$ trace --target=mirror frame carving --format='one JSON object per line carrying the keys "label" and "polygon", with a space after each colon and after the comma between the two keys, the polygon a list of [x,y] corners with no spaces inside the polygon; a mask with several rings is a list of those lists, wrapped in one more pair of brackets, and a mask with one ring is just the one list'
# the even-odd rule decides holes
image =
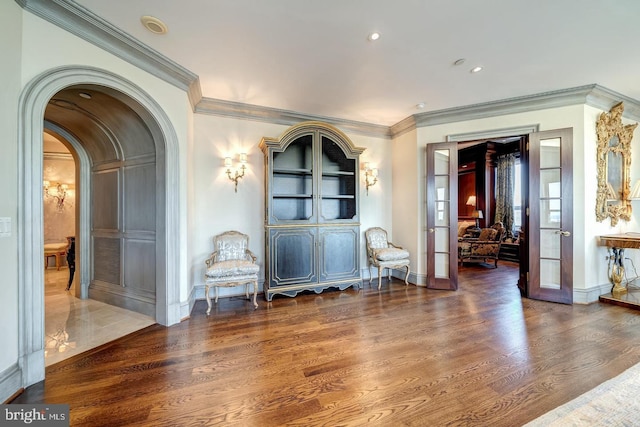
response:
{"label": "mirror frame carving", "polygon": [[[621,102],[612,107],[609,113],[601,113],[596,123],[597,143],[597,174],[598,184],[596,204],[596,218],[599,223],[611,217],[611,226],[615,226],[620,218],[628,222],[631,217],[632,209],[630,201],[630,191],[631,141],[633,137],[633,133],[638,123],[624,126],[622,123],[623,103]],[[622,185],[621,198],[615,201],[619,203],[608,203],[613,200],[607,198],[609,187],[608,174],[609,170],[608,159],[610,153],[622,156]],[[612,139],[618,137],[618,144],[611,144]]]}

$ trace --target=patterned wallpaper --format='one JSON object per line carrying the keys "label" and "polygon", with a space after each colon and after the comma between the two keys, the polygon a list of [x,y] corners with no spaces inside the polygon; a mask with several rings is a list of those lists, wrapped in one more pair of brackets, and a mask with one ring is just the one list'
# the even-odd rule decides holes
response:
{"label": "patterned wallpaper", "polygon": [[[50,196],[44,195],[44,188],[43,191],[44,201],[43,205],[44,223],[44,244],[48,243],[67,242],[66,236],[73,236],[75,232],[75,165],[71,154],[45,153],[43,161],[43,180],[47,180],[51,183],[49,192]],[[68,184],[69,188],[66,192],[63,205],[59,207],[58,200],[53,195],[57,194],[56,183]]]}

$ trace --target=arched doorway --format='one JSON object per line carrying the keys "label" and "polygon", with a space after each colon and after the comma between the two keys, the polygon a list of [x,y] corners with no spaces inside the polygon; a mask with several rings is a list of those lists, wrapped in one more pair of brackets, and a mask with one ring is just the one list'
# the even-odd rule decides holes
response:
{"label": "arched doorway", "polygon": [[[44,379],[44,333],[43,329],[44,303],[42,221],[42,138],[49,102],[56,96],[69,89],[99,89],[134,112],[148,130],[149,137],[146,146],[153,145],[155,164],[151,173],[148,166],[144,171],[145,180],[153,179],[155,184],[153,199],[155,210],[153,225],[155,241],[152,257],[154,273],[155,297],[152,304],[157,322],[166,325],[179,322],[179,285],[177,262],[169,263],[167,259],[176,260],[179,246],[178,201],[178,140],[172,125],[162,108],[144,91],[132,83],[112,73],[90,67],[63,67],[41,74],[27,85],[20,98],[19,127],[20,162],[19,167],[19,280],[20,366],[22,370],[23,387]],[[91,191],[88,184],[95,168],[82,167],[81,161],[79,186],[81,205],[79,211],[78,262],[80,266],[80,280],[87,284],[91,273],[91,237],[88,232],[90,213],[96,206],[89,206]],[[63,109],[75,108],[63,98],[57,105]],[[57,115],[53,114],[54,125],[67,130],[71,123],[55,123]],[[136,157],[135,144],[130,144],[130,159]],[[133,196],[121,193],[122,201]],[[121,168],[134,167],[132,163],[125,163]],[[101,123],[101,117],[95,116],[95,123]],[[119,240],[120,247],[129,244]],[[109,140],[114,141],[116,136],[111,134]],[[118,147],[112,144],[111,148],[116,152]],[[125,170],[119,170],[118,174],[123,175]],[[150,256],[146,249],[147,263]],[[102,182],[102,188],[110,188]],[[122,214],[126,214],[123,209],[118,208]],[[102,129],[106,135],[109,129]]]}

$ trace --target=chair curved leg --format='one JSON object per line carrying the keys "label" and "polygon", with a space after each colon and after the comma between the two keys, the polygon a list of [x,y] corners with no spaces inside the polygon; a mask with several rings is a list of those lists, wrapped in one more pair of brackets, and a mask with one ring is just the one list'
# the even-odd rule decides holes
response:
{"label": "chair curved leg", "polygon": [[[258,284],[257,280],[252,283],[254,283],[254,287],[253,298],[254,309],[258,309],[257,298]],[[248,283],[247,286],[248,288]]]}
{"label": "chair curved leg", "polygon": [[378,269],[378,290],[382,289],[381,288],[381,279],[384,267],[379,266]]}
{"label": "chair curved leg", "polygon": [[218,301],[219,293],[219,288],[218,286],[214,286],[215,294],[215,302],[217,305]]}
{"label": "chair curved leg", "polygon": [[249,299],[249,283],[246,283],[244,287],[245,287],[245,295],[246,299]]}
{"label": "chair curved leg", "polygon": [[370,278],[369,281],[371,282],[373,279],[371,265],[372,267],[371,262],[368,267],[369,269]]}
{"label": "chair curved leg", "polygon": [[210,294],[209,296],[210,286],[207,284],[205,284],[205,294],[208,307],[207,312],[206,310],[206,315],[209,315],[212,307],[211,303]]}
{"label": "chair curved leg", "polygon": [[405,285],[408,285],[408,280],[409,272],[410,268],[408,264],[406,267],[406,273],[404,281],[405,281]]}

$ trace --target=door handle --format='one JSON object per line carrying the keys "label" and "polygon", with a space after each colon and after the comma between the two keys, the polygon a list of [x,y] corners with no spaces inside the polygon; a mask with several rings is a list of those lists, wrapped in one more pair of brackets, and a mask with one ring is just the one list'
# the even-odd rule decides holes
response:
{"label": "door handle", "polygon": [[568,231],[558,230],[554,233],[559,234],[560,234],[564,237],[568,237],[572,234]]}
{"label": "door handle", "polygon": [[435,229],[433,228],[429,228],[428,231],[430,233],[434,233],[435,231]]}

